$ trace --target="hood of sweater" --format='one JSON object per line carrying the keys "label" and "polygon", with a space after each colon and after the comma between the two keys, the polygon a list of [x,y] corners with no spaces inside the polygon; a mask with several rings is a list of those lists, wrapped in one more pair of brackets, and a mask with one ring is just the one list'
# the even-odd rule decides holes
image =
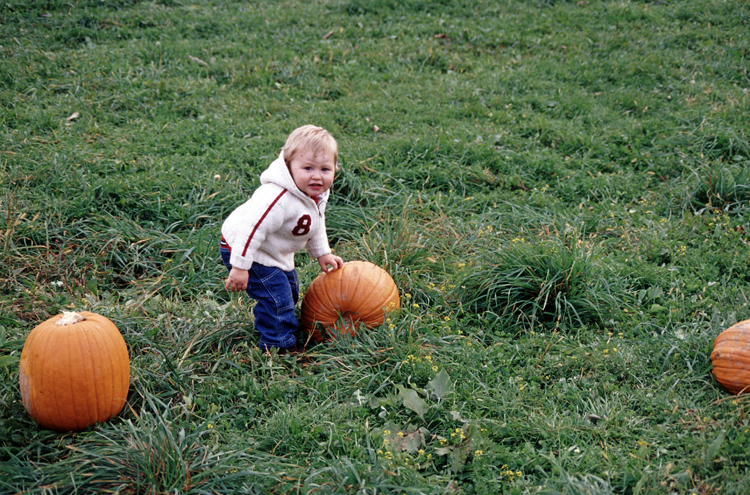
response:
{"label": "hood of sweater", "polygon": [[283,155],[283,151],[281,151],[278,158],[273,161],[265,171],[260,175],[260,184],[267,184],[271,183],[279,186],[285,189],[300,199],[309,201],[318,204],[328,198],[329,191],[326,191],[317,196],[317,201],[308,196],[297,187],[291,174],[287,166]]}

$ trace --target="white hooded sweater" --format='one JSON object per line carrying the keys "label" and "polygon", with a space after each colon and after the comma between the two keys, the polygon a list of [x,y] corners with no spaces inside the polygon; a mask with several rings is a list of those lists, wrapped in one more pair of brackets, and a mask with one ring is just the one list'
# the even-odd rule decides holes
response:
{"label": "white hooded sweater", "polygon": [[303,193],[296,185],[286,164],[282,152],[260,176],[261,184],[247,201],[235,209],[223,223],[221,231],[223,239],[231,250],[230,264],[239,269],[249,270],[254,262],[288,271],[294,270],[294,254],[305,247],[309,254],[316,259],[331,252],[328,242],[325,224],[325,209],[329,195],[328,190],[317,197],[317,201]]}

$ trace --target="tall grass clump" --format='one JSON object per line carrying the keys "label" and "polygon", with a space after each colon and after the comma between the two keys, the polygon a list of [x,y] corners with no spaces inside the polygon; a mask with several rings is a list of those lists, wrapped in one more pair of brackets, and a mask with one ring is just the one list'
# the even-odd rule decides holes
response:
{"label": "tall grass clump", "polygon": [[[241,453],[216,450],[214,443],[213,424],[209,420],[176,414],[171,406],[151,402],[148,406],[155,409],[142,411],[135,421],[128,421],[115,427],[103,427],[82,441],[69,443],[68,448],[71,454],[61,461],[50,480],[62,493],[101,492],[150,494],[173,493],[229,493],[238,484],[238,478],[248,479],[268,474],[253,471],[246,459],[240,461]],[[8,466],[11,473],[16,466]],[[6,488],[11,488],[11,483],[5,483]]]}
{"label": "tall grass clump", "polygon": [[689,202],[694,211],[700,211],[704,209],[713,210],[718,209],[733,212],[747,211],[750,207],[750,160],[734,164],[717,167],[704,166],[693,171],[694,184],[689,194]]}
{"label": "tall grass clump", "polygon": [[539,325],[571,330],[580,325],[600,325],[619,308],[626,306],[627,297],[622,283],[613,282],[601,260],[584,242],[566,243],[555,239],[546,241],[528,241],[517,238],[493,252],[482,252],[467,275],[459,281],[458,298],[465,313],[481,313],[496,317],[503,324],[529,329]]}
{"label": "tall grass clump", "polygon": [[[172,418],[145,412],[136,423],[128,422],[124,428],[112,431],[103,430],[88,442],[77,449],[90,467],[97,471],[101,484],[121,490],[131,490],[137,493],[194,493],[222,487],[221,478],[229,473],[230,468],[237,470],[236,466],[226,463],[223,455],[212,452],[206,441],[210,436],[209,423],[204,421],[202,425],[181,425]],[[191,431],[196,426],[203,427]]]}

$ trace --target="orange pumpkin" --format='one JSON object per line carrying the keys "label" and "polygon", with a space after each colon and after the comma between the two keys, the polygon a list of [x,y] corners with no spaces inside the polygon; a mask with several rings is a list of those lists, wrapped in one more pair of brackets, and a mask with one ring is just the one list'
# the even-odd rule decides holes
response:
{"label": "orange pumpkin", "polygon": [[309,285],[302,302],[301,320],[304,330],[311,334],[311,338],[318,342],[326,340],[318,324],[327,329],[330,335],[343,334],[355,335],[359,322],[369,328],[380,325],[384,322],[386,313],[400,307],[399,292],[391,276],[384,270],[373,263],[362,261],[352,261],[344,264],[342,268],[328,274],[322,273]]}
{"label": "orange pumpkin", "polygon": [[54,431],[79,431],[98,422],[103,422],[118,414],[124,406],[128,394],[130,367],[127,346],[117,327],[106,317],[88,312],[64,312],[43,322],[33,329],[27,338],[21,354],[19,375],[21,395],[25,409],[40,426]]}
{"label": "orange pumpkin", "polygon": [[750,320],[744,320],[730,327],[719,334],[715,340],[713,351],[710,356],[713,364],[713,373],[717,381],[730,392],[736,394],[746,391],[750,391]]}

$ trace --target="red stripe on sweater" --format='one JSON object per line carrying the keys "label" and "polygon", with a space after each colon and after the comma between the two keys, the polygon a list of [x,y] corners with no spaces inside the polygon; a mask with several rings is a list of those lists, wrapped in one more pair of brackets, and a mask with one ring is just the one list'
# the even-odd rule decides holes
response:
{"label": "red stripe on sweater", "polygon": [[266,217],[274,206],[287,191],[285,188],[275,199],[269,206],[256,224],[247,241],[242,252],[242,256],[245,257],[250,244],[257,230]]}

